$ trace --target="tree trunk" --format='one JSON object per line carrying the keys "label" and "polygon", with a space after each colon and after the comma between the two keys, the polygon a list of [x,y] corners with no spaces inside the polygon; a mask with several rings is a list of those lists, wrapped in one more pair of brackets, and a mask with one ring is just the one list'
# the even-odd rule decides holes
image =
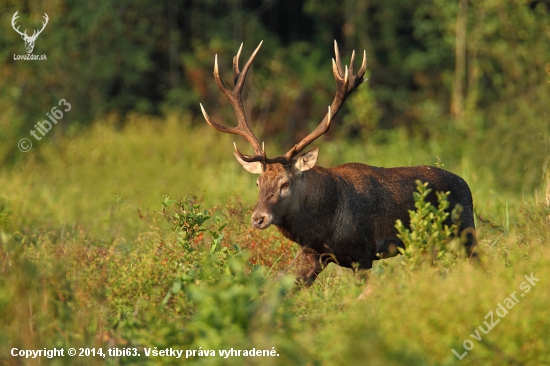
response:
{"label": "tree trunk", "polygon": [[466,66],[466,25],[468,5],[468,0],[459,0],[459,9],[457,17],[456,26],[455,69],[455,77],[453,85],[453,96],[451,106],[451,112],[454,117],[458,118],[462,117],[464,106],[465,84],[466,74],[465,76]]}

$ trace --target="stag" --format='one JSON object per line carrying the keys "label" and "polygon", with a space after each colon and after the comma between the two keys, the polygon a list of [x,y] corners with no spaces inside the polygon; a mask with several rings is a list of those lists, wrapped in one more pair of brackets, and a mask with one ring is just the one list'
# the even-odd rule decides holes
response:
{"label": "stag", "polygon": [[20,34],[24,41],[26,50],[29,54],[33,52],[34,45],[37,38],[42,32],[45,28],[47,24],[49,19],[46,13],[43,17],[46,21],[41,23],[43,24],[42,29],[38,30],[34,30],[32,35],[30,36],[27,35],[27,29],[23,32],[19,31],[19,25],[16,29],[16,20],[19,16],[18,15],[18,11],[16,11],[12,18],[11,24],[14,30],[19,34]]}
{"label": "stag", "polygon": [[355,163],[344,164],[333,168],[325,168],[316,166],[319,151],[316,147],[300,155],[305,148],[329,129],[332,120],[350,94],[363,82],[366,69],[366,51],[363,52],[363,61],[356,75],[353,68],[355,52],[352,52],[350,64],[343,68],[336,40],[334,46],[335,57],[332,61],[332,68],[336,84],[336,94],[323,120],[313,131],[283,155],[269,158],[248,124],[242,101],[242,91],[246,76],[262,43],[260,43],[240,72],[239,60],[243,44],[233,59],[234,89],[226,87],[220,76],[216,54],[214,66],[214,78],[219,88],[229,101],[237,117],[238,124],[234,127],[222,126],[211,119],[201,104],[201,109],[207,123],[217,131],[243,136],[252,146],[256,155],[243,155],[234,142],[234,154],[239,163],[250,173],[258,174],[259,199],[252,216],[252,227],[263,230],[274,224],[283,235],[301,246],[297,281],[310,285],[328,263],[333,262],[343,267],[365,269],[371,269],[374,260],[395,255],[404,245],[397,237],[395,223],[398,218],[407,226],[410,222],[408,210],[414,209],[413,193],[416,188],[416,180],[427,182],[433,191],[429,198],[430,202],[437,203],[435,191],[449,191],[450,211],[457,205],[462,206],[459,230],[462,234],[468,253],[472,253],[475,237],[472,196],[467,183],[456,174],[431,166],[384,168]]}

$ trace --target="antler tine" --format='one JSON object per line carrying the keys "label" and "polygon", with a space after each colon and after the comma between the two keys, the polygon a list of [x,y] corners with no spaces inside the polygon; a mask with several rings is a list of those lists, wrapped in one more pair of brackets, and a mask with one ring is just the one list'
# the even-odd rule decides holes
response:
{"label": "antler tine", "polygon": [[355,54],[355,50],[353,50],[352,53],[350,60],[349,69],[349,74],[351,74],[353,75],[354,62]]}
{"label": "antler tine", "polygon": [[14,28],[15,28],[16,19],[19,18],[18,11],[19,10],[17,10],[12,17],[12,19],[11,23]]}
{"label": "antler tine", "polygon": [[216,53],[215,57],[214,68],[214,76],[216,83],[225,96],[226,96],[230,93],[230,89],[226,87],[219,73],[218,59]]}
{"label": "antler tine", "polygon": [[234,150],[235,148],[234,154],[240,158],[242,160],[246,162],[256,162],[261,161],[259,162],[265,163],[267,159],[265,155],[265,150],[260,154],[259,154],[252,156],[245,155],[241,153],[237,147],[235,141],[234,144]]}
{"label": "antler tine", "polygon": [[238,157],[245,161],[248,161],[246,156],[241,153],[237,147],[236,142],[233,142],[234,148],[235,152],[234,150],[235,155],[240,156]]}
{"label": "antler tine", "polygon": [[16,29],[16,19],[19,18],[18,11],[18,9],[14,14],[11,21],[12,27],[18,34],[22,35],[26,35],[26,29],[25,32],[21,32],[19,29],[20,25],[19,27],[18,25]]}
{"label": "antler tine", "polygon": [[43,27],[42,28],[38,33],[40,34],[45,28],[48,23],[49,19],[48,15],[45,13],[46,14],[42,17],[45,19],[45,22],[41,22],[43,23]]}
{"label": "antler tine", "polygon": [[212,127],[220,132],[231,133],[231,128],[221,125],[218,124],[211,119],[206,112],[202,104],[203,103],[199,103],[203,115],[207,123]]}
{"label": "antler tine", "polygon": [[[235,89],[235,90],[239,90],[239,93],[241,91],[245,81],[247,73],[256,55],[261,47],[263,43],[263,39],[257,47],[244,66],[241,72],[236,76]],[[235,57],[237,57],[237,64],[238,62],[238,58],[239,54]]]}
{"label": "antler tine", "polygon": [[366,71],[367,65],[367,59],[366,50],[364,50],[363,59],[362,64],[359,71],[357,75],[359,78],[363,79],[363,77]]}
{"label": "antler tine", "polygon": [[[235,76],[235,84],[233,89],[229,89],[222,80],[219,71],[218,61],[216,54],[214,66],[214,76],[216,83],[221,91],[226,96],[233,108],[239,124],[235,127],[229,127],[220,125],[212,120],[205,111],[201,103],[201,109],[206,122],[215,129],[221,132],[240,135],[246,138],[248,142],[252,145],[256,154],[260,155],[262,152],[259,141],[252,131],[247,121],[242,100],[242,90],[247,73],[254,58],[262,45],[262,41],[258,46],[245,65],[242,71],[239,71],[238,64],[240,55],[242,51],[242,43],[237,54],[233,59],[233,69]],[[240,157],[245,157],[236,149]]]}
{"label": "antler tine", "polygon": [[287,161],[291,161],[295,155],[301,151],[317,138],[328,131],[332,119],[338,112],[347,97],[364,81],[363,77],[366,70],[366,53],[364,50],[364,58],[360,69],[357,75],[353,75],[353,66],[355,55],[354,50],[351,56],[349,70],[347,65],[343,68],[337,43],[335,40],[334,45],[335,58],[332,59],[332,67],[334,76],[337,86],[336,94],[327,114],[314,131],[313,131],[284,155]]}
{"label": "antler tine", "polygon": [[341,75],[343,74],[343,70],[340,56],[337,42],[338,41],[334,40],[334,49],[336,62],[337,68],[339,75]]}
{"label": "antler tine", "polygon": [[243,45],[245,43],[241,43],[240,47],[236,55],[233,59],[233,63],[234,79],[234,84],[238,83],[237,82],[237,78],[240,73],[239,67],[238,65],[240,56],[242,51]]}

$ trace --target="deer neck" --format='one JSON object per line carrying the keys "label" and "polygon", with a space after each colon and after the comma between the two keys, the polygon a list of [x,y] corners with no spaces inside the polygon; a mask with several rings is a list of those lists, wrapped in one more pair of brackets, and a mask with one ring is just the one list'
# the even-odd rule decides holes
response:
{"label": "deer neck", "polygon": [[326,232],[330,230],[330,225],[327,225],[337,208],[338,198],[336,181],[328,169],[320,167],[315,167],[307,171],[303,172],[302,181],[293,201],[277,227],[282,234],[289,239],[296,242],[302,246],[309,247],[313,247],[326,236]]}

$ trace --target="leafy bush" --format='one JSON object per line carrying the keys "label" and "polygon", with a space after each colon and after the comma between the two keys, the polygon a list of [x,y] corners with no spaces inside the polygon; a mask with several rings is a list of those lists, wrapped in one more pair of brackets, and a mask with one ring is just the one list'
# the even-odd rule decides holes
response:
{"label": "leafy bush", "polygon": [[[123,316],[119,318],[117,339],[130,340],[134,346],[152,346],[163,347],[176,344],[187,349],[212,350],[234,348],[243,349],[251,344],[250,334],[266,326],[270,329],[279,322],[278,309],[283,298],[293,284],[293,278],[283,277],[272,280],[267,277],[265,267],[250,265],[248,254],[240,249],[240,245],[225,243],[223,230],[228,226],[209,210],[202,209],[199,200],[185,197],[175,200],[165,195],[161,214],[172,227],[175,235],[153,243],[147,250],[149,254],[136,251],[130,255],[130,260],[118,262],[119,274],[125,273],[122,282],[119,275],[115,276],[118,283],[123,282],[128,290],[124,293],[117,291],[114,306]],[[131,263],[147,263],[147,257],[157,258],[139,270]],[[211,244],[207,245],[205,234],[209,234]],[[155,324],[154,330],[149,326]]]}
{"label": "leafy bush", "polygon": [[[408,268],[413,269],[426,264],[436,267],[442,266],[447,269],[456,263],[456,259],[460,256],[460,241],[457,237],[459,224],[458,219],[463,208],[457,204],[449,214],[448,209],[450,204],[448,200],[449,192],[436,192],[438,204],[437,208],[426,200],[433,189],[428,188],[428,184],[417,180],[417,192],[413,192],[416,211],[409,210],[410,220],[410,229],[406,227],[401,220],[397,220],[395,226],[398,232],[398,238],[405,244],[405,249],[398,248],[404,258],[401,263]],[[451,215],[452,224],[447,226],[449,215]]]}

